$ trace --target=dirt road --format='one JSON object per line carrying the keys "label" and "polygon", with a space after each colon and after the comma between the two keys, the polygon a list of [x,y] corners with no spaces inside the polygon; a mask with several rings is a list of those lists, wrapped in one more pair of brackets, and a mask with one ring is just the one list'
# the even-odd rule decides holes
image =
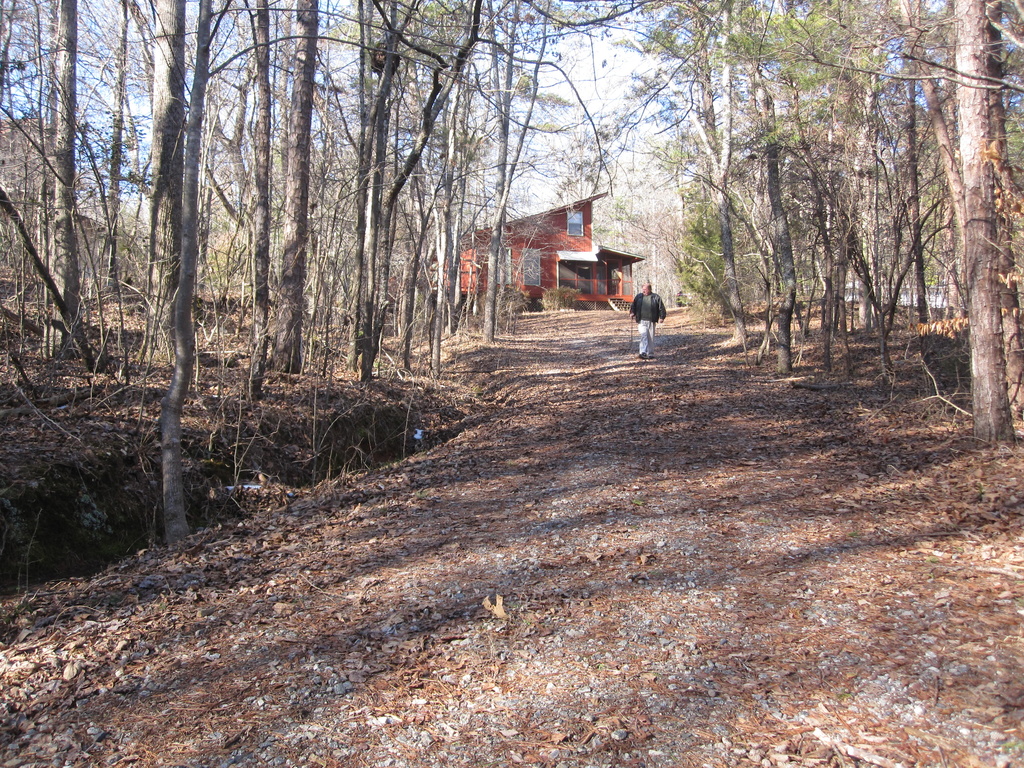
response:
{"label": "dirt road", "polygon": [[932,421],[900,389],[855,379],[827,391],[796,388],[766,368],[752,368],[723,332],[701,330],[675,310],[661,329],[653,361],[637,361],[625,318],[614,313],[541,314],[524,317],[514,338],[459,353],[450,366],[488,402],[458,437],[396,465],[233,528],[203,532],[179,549],[151,551],[88,582],[58,585],[25,601],[26,629],[0,655],[5,749],[0,765],[274,765],[456,767],[503,766],[1024,766],[1024,556],[1020,451],[978,450],[959,428]]}

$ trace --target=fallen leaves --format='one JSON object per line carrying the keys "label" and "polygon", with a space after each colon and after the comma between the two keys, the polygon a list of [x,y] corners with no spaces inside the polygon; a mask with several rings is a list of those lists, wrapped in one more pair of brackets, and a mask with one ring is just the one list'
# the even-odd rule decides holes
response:
{"label": "fallen leaves", "polygon": [[496,618],[503,620],[509,618],[508,614],[504,608],[504,601],[503,596],[499,594],[492,600],[490,596],[486,596],[483,601],[483,607]]}
{"label": "fallen leaves", "polygon": [[[826,394],[780,387],[768,372],[742,366],[697,332],[663,340],[657,394],[637,402],[627,366],[601,346],[599,313],[561,318],[549,337],[544,318],[525,318],[526,335],[479,352],[482,360],[504,355],[506,411],[453,441],[390,468],[192,538],[185,549],[154,549],[89,580],[44,587],[8,609],[14,623],[0,652],[4,758],[22,764],[206,764],[224,762],[392,765],[396,768],[475,768],[479,765],[817,766],[832,768],[992,764],[1021,729],[1022,690],[1007,683],[1019,669],[1023,555],[1019,521],[1021,456],[985,452],[900,411],[889,390],[863,382]],[[639,426],[657,436],[642,457],[621,439]],[[558,355],[558,377],[532,375]],[[580,401],[617,404],[581,416]]]}

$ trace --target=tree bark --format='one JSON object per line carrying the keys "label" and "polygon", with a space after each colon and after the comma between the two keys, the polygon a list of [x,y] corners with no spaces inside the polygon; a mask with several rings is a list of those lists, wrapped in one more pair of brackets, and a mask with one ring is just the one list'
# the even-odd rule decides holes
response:
{"label": "tree bark", "polygon": [[825,257],[820,270],[823,289],[821,312],[822,358],[823,369],[830,374],[833,364],[833,340],[836,334],[837,304],[842,298],[841,292],[836,290],[836,282],[837,261],[835,251],[833,225],[834,217],[826,207],[825,197],[819,175],[811,172],[811,185],[814,196],[814,210],[813,217]]}
{"label": "tree bark", "polygon": [[[366,194],[364,200],[363,228],[360,240],[361,246],[360,261],[364,266],[362,288],[359,294],[358,355],[358,372],[361,381],[369,381],[372,377],[377,354],[377,322],[380,303],[386,300],[386,283],[379,280],[380,252],[382,236],[386,237],[390,219],[383,203],[385,170],[387,158],[387,140],[390,130],[393,105],[392,96],[398,64],[397,35],[389,31],[386,36],[384,68],[367,131],[364,147],[367,157]],[[384,299],[377,295],[383,284]],[[392,13],[397,12],[392,4]]]}
{"label": "tree bark", "polygon": [[279,290],[279,304],[273,333],[274,339],[271,368],[286,373],[299,373],[302,369],[303,321],[305,310],[306,263],[309,228],[310,143],[316,56],[319,30],[318,21],[318,0],[299,0],[296,9],[297,30],[300,39],[296,49],[296,75],[293,85],[289,135],[291,142],[288,148],[288,171],[285,183],[283,254]]}
{"label": "tree bark", "polygon": [[196,56],[186,132],[186,150],[183,158],[182,247],[178,271],[179,279],[173,306],[174,338],[174,366],[169,387],[163,399],[160,418],[165,538],[169,543],[179,541],[189,534],[183,476],[182,437],[182,414],[194,367],[195,355],[195,335],[192,312],[199,252],[200,160],[206,91],[209,74],[210,40],[210,0],[201,0],[197,25]]}
{"label": "tree bark", "polygon": [[[56,177],[56,200],[55,241],[58,263],[57,273],[61,284],[65,307],[62,316],[68,335],[73,338],[82,334],[81,280],[75,218],[76,157],[78,23],[77,0],[60,0],[58,28],[57,80],[57,118],[54,166]],[[82,352],[87,369],[95,370],[95,358],[86,344]]]}
{"label": "tree bark", "polygon": [[925,271],[922,212],[920,194],[918,148],[917,111],[917,82],[910,80],[906,82],[907,97],[908,189],[908,215],[911,232],[910,252],[914,270],[915,291],[917,295],[916,305],[918,323],[927,324],[930,318]]}
{"label": "tree bark", "polygon": [[437,277],[436,281],[431,346],[431,371],[435,376],[441,374],[442,362],[441,347],[447,318],[449,329],[453,330],[455,305],[452,296],[457,296],[460,290],[458,234],[458,211],[462,209],[459,202],[464,196],[459,194],[460,186],[465,184],[465,174],[461,174],[461,181],[456,184],[456,167],[458,162],[458,126],[463,103],[469,99],[461,99],[461,89],[450,103],[445,123],[444,160],[439,192],[440,201],[435,210],[435,250]]}
{"label": "tree bark", "polygon": [[154,47],[152,177],[150,224],[150,258],[147,295],[152,297],[154,309],[150,312],[148,336],[150,343],[156,343],[164,330],[171,327],[168,308],[177,285],[181,247],[182,199],[185,109],[185,0],[158,0],[156,7],[157,20],[154,41]]}
{"label": "tree bark", "polygon": [[270,14],[268,0],[257,0],[253,21],[254,55],[258,97],[257,116],[254,131],[254,167],[255,205],[253,223],[253,279],[254,285],[253,348],[249,379],[249,395],[254,400],[261,399],[266,368],[269,343],[270,297],[269,277],[270,273],[270,182],[272,97],[270,75]]}
{"label": "tree bark", "polygon": [[429,251],[430,227],[432,211],[437,203],[437,190],[432,194],[430,200],[420,184],[414,184],[415,190],[413,197],[415,212],[410,212],[409,220],[416,223],[416,231],[410,233],[413,240],[411,252],[407,257],[401,280],[402,295],[398,317],[398,334],[402,366],[406,370],[412,370],[412,349],[415,332],[415,319],[417,300],[421,294],[419,289],[421,268],[424,258],[424,250]]}
{"label": "tree bark", "polygon": [[1011,441],[1015,438],[1007,386],[1000,299],[1001,289],[999,236],[995,207],[996,172],[988,153],[990,144],[995,140],[990,77],[993,57],[1000,55],[1002,47],[994,42],[998,34],[990,25],[985,0],[954,0],[957,33],[956,65],[964,80],[957,89],[965,223],[963,235],[969,306],[974,436],[985,442]]}
{"label": "tree bark", "polygon": [[[494,342],[497,327],[499,286],[502,277],[501,269],[504,264],[502,240],[503,240],[512,181],[515,175],[538,96],[540,66],[547,46],[547,30],[545,26],[536,50],[527,110],[525,116],[516,122],[520,125],[514,150],[510,146],[515,67],[514,53],[517,47],[515,26],[510,26],[507,40],[499,47],[496,43],[492,56],[493,85],[495,90],[498,116],[499,141],[496,158],[498,177],[496,185],[496,201],[492,224],[488,260],[483,329],[484,341]],[[517,17],[519,5],[515,3],[512,12],[513,18]],[[502,69],[502,53],[504,57],[504,69]]]}
{"label": "tree bark", "polygon": [[[1004,354],[1006,366],[1007,392],[1013,418],[1020,419],[1024,410],[1024,345],[1020,320],[1021,310],[1017,285],[1009,276],[1016,271],[1013,249],[1013,231],[1014,217],[1003,209],[997,209],[997,224],[999,235],[997,246],[999,263],[996,268],[999,278],[999,297]],[[1005,197],[1013,197],[1016,187],[1008,158],[1006,112],[1002,89],[989,89],[989,95],[991,108],[993,141],[989,143],[989,158],[996,173],[996,182],[999,193]],[[993,3],[986,5],[990,21],[989,28],[989,51],[1001,49],[1001,34],[996,25],[1001,22],[999,6]],[[998,55],[988,55],[989,74],[992,81],[1002,81],[1005,73],[1003,59]]]}
{"label": "tree bark", "polygon": [[[349,366],[364,381],[372,377],[374,362],[374,325],[377,303],[377,251],[380,235],[386,139],[390,124],[392,92],[398,64],[396,5],[390,4],[390,18],[384,20],[387,27],[382,45],[373,40],[372,10],[360,3],[360,39],[363,51],[361,57],[360,126],[358,156],[356,207],[356,293],[353,304],[353,331],[350,345]],[[376,74],[376,88],[372,87]]]}
{"label": "tree bark", "polygon": [[789,223],[782,196],[779,143],[776,134],[776,124],[773,98],[762,86],[759,95],[766,119],[765,132],[766,191],[769,199],[771,220],[770,227],[773,250],[777,270],[781,285],[780,293],[781,299],[777,320],[777,371],[784,374],[792,372],[792,322],[796,300],[796,274]]}
{"label": "tree bark", "polygon": [[727,188],[731,174],[734,139],[733,80],[731,56],[727,49],[734,30],[731,0],[727,0],[722,9],[719,42],[721,62],[720,93],[716,95],[713,91],[711,65],[706,54],[701,50],[697,56],[697,78],[701,93],[702,108],[699,116],[694,114],[693,118],[703,150],[711,169],[718,219],[725,280],[725,295],[734,324],[734,339],[746,346],[747,332],[735,258],[731,203]]}
{"label": "tree bark", "polygon": [[[385,292],[393,240],[392,224],[400,194],[419,164],[424,151],[455,84],[466,66],[480,36],[482,0],[473,0],[464,36],[452,59],[433,54],[430,86],[418,113],[419,124],[408,151],[396,168],[386,194],[383,194],[383,139],[389,122],[391,81],[381,83],[375,104],[376,118],[367,121],[367,144],[361,152],[361,158],[373,160],[366,172],[365,215],[361,224],[366,230],[359,239],[362,256],[356,261],[363,275],[360,284],[363,289],[353,353],[353,363],[363,381],[371,377],[379,347],[379,340],[388,308]],[[382,66],[382,78],[389,78],[398,65],[398,43],[402,31],[395,14],[384,20],[388,28]],[[378,285],[378,251],[383,254],[380,273],[383,278]],[[382,301],[376,295],[378,289],[386,298]],[[412,19],[411,14],[401,24],[408,24]]]}
{"label": "tree bark", "polygon": [[494,89],[498,128],[498,141],[496,153],[496,167],[497,177],[495,183],[496,208],[493,215],[487,262],[487,277],[483,323],[483,339],[489,343],[495,341],[497,324],[497,309],[500,286],[504,231],[506,222],[510,183],[509,152],[513,77],[514,73],[513,42],[509,41],[504,47],[504,61],[496,46],[492,52],[492,85]]}
{"label": "tree bark", "polygon": [[[964,196],[964,181],[957,160],[956,151],[942,107],[942,101],[934,80],[928,77],[922,77],[920,83],[932,131],[937,143],[942,167],[949,189],[958,231],[962,238],[965,225]],[[920,28],[921,22],[920,0],[901,0],[900,6],[904,22],[910,29]],[[929,75],[923,65],[917,64],[915,68],[920,75]],[[918,48],[916,42],[910,51],[917,54]]]}
{"label": "tree bark", "polygon": [[[115,344],[123,357],[117,373],[123,383],[127,383],[129,376],[128,354],[125,345],[125,323],[119,252],[121,229],[123,167],[125,162],[124,147],[125,110],[127,97],[129,9],[127,0],[121,0],[118,5],[120,15],[114,66],[113,105],[111,120],[111,135],[109,156],[107,166],[108,184],[106,192],[102,199],[105,223],[101,256],[103,262],[100,268],[103,274],[98,277],[100,284],[115,295],[120,322]],[[104,331],[96,367],[104,371],[110,363],[110,334]]]}

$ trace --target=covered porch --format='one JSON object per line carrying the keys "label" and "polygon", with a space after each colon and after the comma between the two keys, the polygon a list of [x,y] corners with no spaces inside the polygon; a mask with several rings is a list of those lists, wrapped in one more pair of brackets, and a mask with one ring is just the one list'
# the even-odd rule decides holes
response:
{"label": "covered porch", "polygon": [[632,274],[632,265],[643,258],[638,256],[600,246],[596,251],[579,252],[575,251],[558,251],[557,275],[558,287],[568,287],[579,291],[578,302],[590,302],[607,304],[618,309],[623,301],[631,301],[637,291]]}

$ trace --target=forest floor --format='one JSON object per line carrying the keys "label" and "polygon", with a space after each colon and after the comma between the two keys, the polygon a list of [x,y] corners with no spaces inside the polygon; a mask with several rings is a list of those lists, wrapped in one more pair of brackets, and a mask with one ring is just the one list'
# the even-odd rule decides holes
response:
{"label": "forest floor", "polygon": [[2,600],[0,656],[0,766],[346,766],[432,768],[527,766],[688,768],[692,766],[1024,766],[1024,451],[976,445],[967,426],[924,397],[914,360],[898,361],[896,384],[867,373],[815,389],[752,364],[722,329],[703,329],[675,309],[661,328],[654,360],[636,360],[635,337],[622,314],[592,312],[527,315],[500,344],[463,347],[448,368],[481,403],[459,436],[383,469],[350,477],[238,522],[202,530],[180,546],[149,549],[90,578],[53,582]]}

